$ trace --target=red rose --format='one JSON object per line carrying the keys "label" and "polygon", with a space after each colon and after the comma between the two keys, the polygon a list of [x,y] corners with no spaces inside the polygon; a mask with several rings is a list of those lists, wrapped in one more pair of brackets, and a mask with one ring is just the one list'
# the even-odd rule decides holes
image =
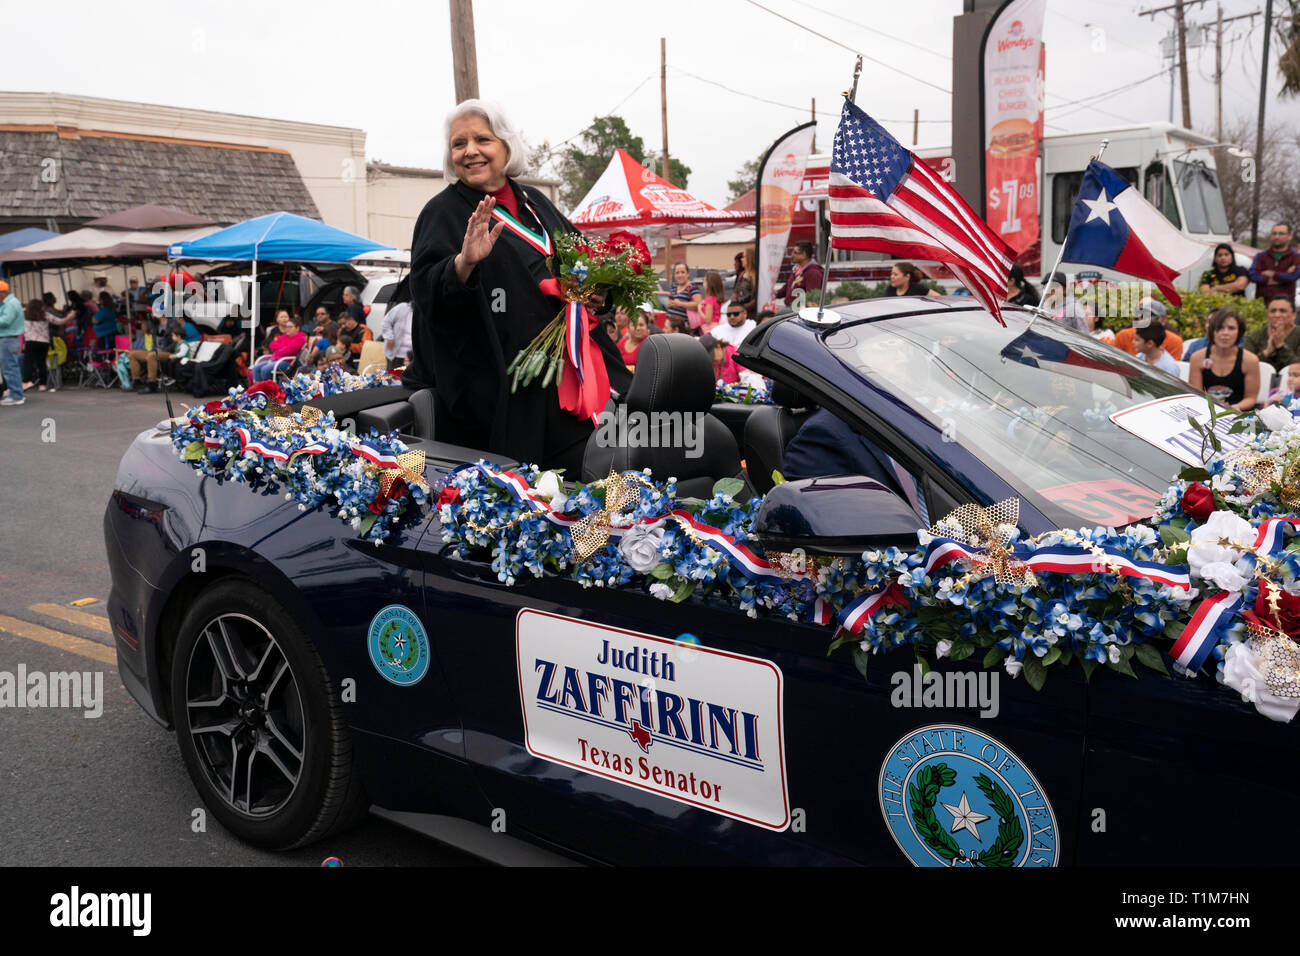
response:
{"label": "red rose", "polygon": [[285,402],[286,395],[282,388],[276,383],[269,380],[258,382],[248,388],[245,393],[247,395],[262,393],[266,394],[269,402],[282,406]]}
{"label": "red rose", "polygon": [[378,515],[384,513],[386,503],[390,500],[397,500],[407,493],[407,486],[403,478],[396,478],[386,494],[381,490],[368,506],[370,511]]}
{"label": "red rose", "polygon": [[1184,511],[1196,521],[1201,522],[1208,518],[1216,509],[1212,490],[1200,483],[1193,483],[1185,489],[1181,503]]}
{"label": "red rose", "polygon": [[437,501],[436,508],[439,509],[446,504],[455,504],[460,502],[461,498],[460,489],[452,484],[444,487]]}
{"label": "red rose", "polygon": [[204,412],[210,414],[215,414],[227,410],[225,403],[225,400],[215,400],[209,402],[204,405]]}
{"label": "red rose", "polygon": [[615,254],[620,254],[625,250],[629,250],[626,260],[637,275],[641,274],[644,266],[650,263],[651,257],[648,248],[642,239],[635,234],[627,231],[616,231],[610,235],[607,241],[610,250]]}
{"label": "red rose", "polygon": [[[1247,611],[1242,616],[1252,621],[1280,631],[1294,640],[1300,638],[1300,596],[1294,596],[1276,587],[1266,580],[1262,580],[1253,611]],[[1276,615],[1270,605],[1269,593],[1276,593],[1278,597]]]}

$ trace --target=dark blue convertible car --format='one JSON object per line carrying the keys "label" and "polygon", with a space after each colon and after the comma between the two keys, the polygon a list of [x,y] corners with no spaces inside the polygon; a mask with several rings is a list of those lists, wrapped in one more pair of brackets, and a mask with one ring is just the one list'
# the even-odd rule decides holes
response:
{"label": "dark blue convertible car", "polygon": [[[415,506],[380,544],[333,517],[253,486],[207,477],[179,460],[166,426],[140,435],[123,459],[104,521],[113,582],[109,607],[123,683],[151,717],[172,728],[198,793],[227,829],[255,845],[282,849],[325,838],[375,807],[413,819],[469,821],[487,855],[495,834],[585,862],[616,864],[727,864],[1010,865],[1251,863],[1290,858],[1300,846],[1294,827],[1272,827],[1253,839],[1217,822],[1225,813],[1281,814],[1293,796],[1297,738],[1206,678],[1062,671],[1042,688],[944,659],[922,693],[922,672],[908,648],[874,659],[864,678],[841,652],[828,656],[829,628],[764,612],[749,614],[714,594],[661,601],[641,587],[585,587],[560,577],[503,581],[488,556],[465,559],[445,540],[436,506]],[[647,339],[626,402],[633,410],[703,414],[703,447],[589,447],[584,479],[629,467],[676,479],[681,494],[707,496],[717,479],[739,477],[758,495],[772,491],[786,447],[817,406],[832,413],[915,480],[905,497],[877,483],[806,479],[768,493],[757,535],[779,551],[847,555],[892,543],[914,548],[921,517],[1016,497],[1025,534],[1144,518],[1182,464],[1156,441],[1118,423],[1126,410],[1187,391],[1185,385],[1112,348],[1026,312],[1007,310],[1005,329],[968,298],[903,298],[847,304],[831,322],[785,316],[760,326],[740,348],[740,363],[774,381],[772,405],[716,405],[708,356],[685,336]],[[392,387],[345,393],[312,403],[365,431],[397,432],[427,455],[426,477],[435,490],[456,466],[493,455],[440,442],[437,395]]]}

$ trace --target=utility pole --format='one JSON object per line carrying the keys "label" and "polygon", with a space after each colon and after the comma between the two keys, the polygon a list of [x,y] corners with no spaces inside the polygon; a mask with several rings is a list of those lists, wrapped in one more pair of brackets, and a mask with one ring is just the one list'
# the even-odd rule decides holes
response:
{"label": "utility pole", "polygon": [[1216,142],[1222,142],[1222,53],[1223,13],[1221,5],[1216,5],[1216,33],[1215,56],[1216,117]]}
{"label": "utility pole", "polygon": [[913,125],[913,147],[918,146],[919,126],[919,108],[914,108]]}
{"label": "utility pole", "polygon": [[1216,92],[1216,142],[1223,142],[1222,121],[1222,51],[1223,25],[1242,19],[1251,19],[1261,14],[1257,11],[1227,18],[1223,17],[1221,5],[1217,9],[1216,26],[1215,84]]}
{"label": "utility pole", "polygon": [[1262,177],[1264,172],[1264,165],[1261,161],[1265,121],[1267,80],[1269,73],[1269,46],[1270,34],[1273,27],[1272,14],[1273,0],[1266,0],[1264,18],[1264,28],[1263,51],[1261,57],[1261,74],[1256,143],[1254,158],[1254,169],[1255,177],[1252,196],[1252,224],[1251,245],[1258,247],[1259,217],[1259,203]]}
{"label": "utility pole", "polygon": [[[662,178],[667,182],[672,183],[669,176],[670,164],[668,136],[666,68],[666,38],[661,37],[661,117],[663,150],[662,155]],[[676,288],[673,284],[673,276],[674,266],[672,258],[672,240],[670,236],[665,236],[664,245],[664,256],[665,276],[670,288]]]}
{"label": "utility pole", "polygon": [[1180,89],[1182,104],[1182,126],[1187,129],[1191,129],[1191,118],[1189,96],[1189,81],[1187,63],[1186,31],[1183,0],[1176,0],[1175,10],[1180,78]]}
{"label": "utility pole", "polygon": [[[810,118],[815,123],[817,119],[816,112],[816,104],[815,97],[811,97],[811,109]],[[816,154],[816,130],[814,126],[811,150],[812,154]]]}
{"label": "utility pole", "polygon": [[451,28],[451,41],[456,102],[479,98],[479,93],[472,0],[449,0]]}
{"label": "utility pole", "polygon": [[[1184,15],[1184,2],[1203,4],[1206,0],[1175,0],[1174,4],[1139,12],[1139,16],[1151,16],[1163,12],[1174,11],[1176,38],[1176,57],[1178,64],[1182,102],[1182,123],[1185,128],[1191,129],[1191,119],[1189,95],[1189,83],[1187,61],[1186,25]],[[1172,122],[1172,67],[1171,63],[1171,114],[1170,119]]]}
{"label": "utility pole", "polygon": [[661,113],[663,146],[662,165],[662,177],[667,181],[671,182],[669,174],[670,165],[669,156],[667,106],[666,57],[666,38],[661,37]]}

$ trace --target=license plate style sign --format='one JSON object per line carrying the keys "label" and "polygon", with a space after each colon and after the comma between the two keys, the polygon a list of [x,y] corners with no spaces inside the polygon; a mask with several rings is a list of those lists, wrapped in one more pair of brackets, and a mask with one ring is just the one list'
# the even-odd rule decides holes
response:
{"label": "license plate style sign", "polygon": [[778,832],[788,827],[790,817],[784,765],[782,672],[773,662],[674,640],[604,626],[524,608],[517,617],[517,662],[527,750],[537,757]]}

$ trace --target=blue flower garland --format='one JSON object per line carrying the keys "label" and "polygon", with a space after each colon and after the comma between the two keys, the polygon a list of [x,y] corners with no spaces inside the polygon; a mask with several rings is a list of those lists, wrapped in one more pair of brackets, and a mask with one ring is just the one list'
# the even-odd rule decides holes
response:
{"label": "blue flower garland", "polygon": [[190,409],[174,430],[172,442],[179,456],[202,473],[217,479],[246,483],[252,488],[283,494],[286,500],[298,501],[299,511],[326,507],[365,537],[377,541],[384,540],[411,503],[422,504],[428,500],[427,488],[419,483],[401,483],[394,494],[382,495],[381,469],[358,455],[363,448],[378,456],[397,456],[408,451],[395,432],[385,435],[372,431],[360,440],[337,429],[331,412],[305,420],[300,412],[285,416],[292,427],[286,431],[267,426],[269,400],[265,393],[236,390],[229,398]]}

